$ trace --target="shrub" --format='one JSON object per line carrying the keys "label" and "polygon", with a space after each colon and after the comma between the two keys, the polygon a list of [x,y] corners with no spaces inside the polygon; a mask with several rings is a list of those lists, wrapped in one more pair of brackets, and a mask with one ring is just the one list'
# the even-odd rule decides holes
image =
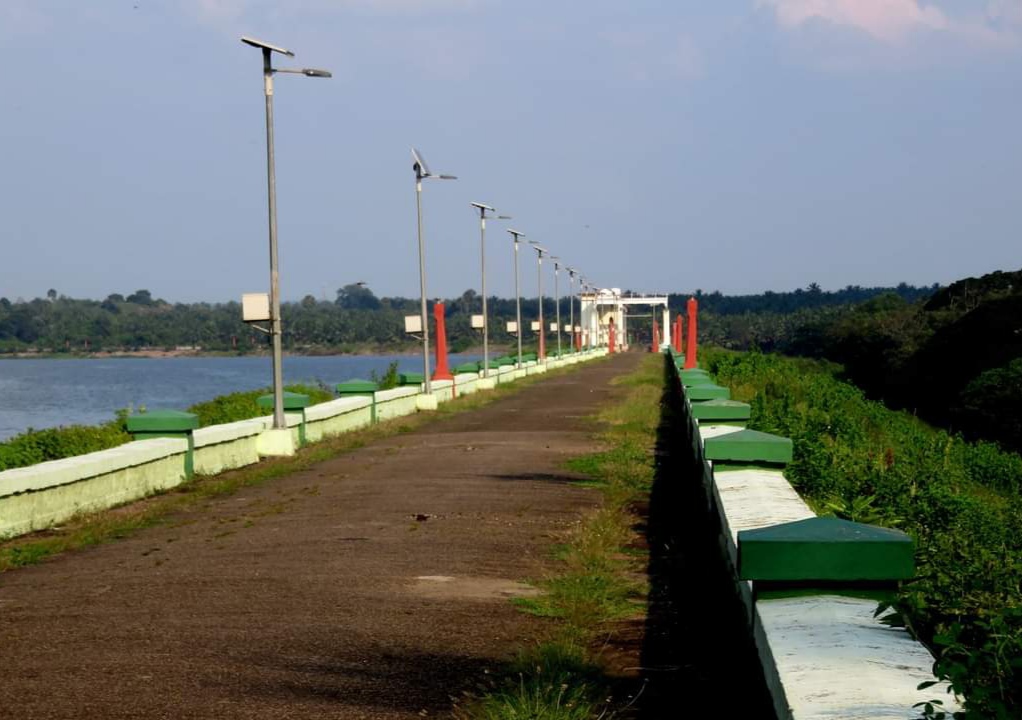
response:
{"label": "shrub", "polygon": [[927,426],[908,413],[892,411],[836,377],[836,366],[757,353],[741,354],[718,350],[706,353],[707,367],[736,397],[753,405],[751,428],[791,437],[795,455],[784,473],[812,507],[847,515],[856,512],[879,524],[896,525],[914,537],[917,547],[917,578],[902,589],[897,606],[919,638],[939,654],[935,670],[969,700],[969,717],[1013,718],[1022,716],[1022,570],[1022,499],[1022,458],[987,442],[967,443],[961,437]]}

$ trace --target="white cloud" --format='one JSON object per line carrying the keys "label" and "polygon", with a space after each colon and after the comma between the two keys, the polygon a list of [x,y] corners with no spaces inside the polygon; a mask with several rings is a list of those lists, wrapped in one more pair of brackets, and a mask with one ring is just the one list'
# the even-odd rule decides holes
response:
{"label": "white cloud", "polygon": [[785,28],[798,28],[816,22],[857,29],[884,43],[901,44],[914,34],[940,32],[964,39],[974,44],[994,47],[1017,46],[1022,36],[1022,0],[989,0],[984,8],[978,4],[972,12],[951,13],[932,1],[914,0],[755,0],[758,6],[772,9],[779,23]]}

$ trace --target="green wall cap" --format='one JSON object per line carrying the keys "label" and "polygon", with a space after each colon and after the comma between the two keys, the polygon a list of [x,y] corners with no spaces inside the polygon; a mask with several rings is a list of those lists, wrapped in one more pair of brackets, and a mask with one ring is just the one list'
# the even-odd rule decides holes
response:
{"label": "green wall cap", "polygon": [[748,420],[751,415],[751,406],[747,403],[726,399],[713,399],[693,405],[691,411],[692,417],[699,420],[726,420],[730,421],[741,420]]}
{"label": "green wall cap", "polygon": [[405,373],[399,373],[398,380],[400,385],[413,385],[422,384],[424,381],[424,377],[422,373],[410,372]]}
{"label": "green wall cap", "polygon": [[909,579],[914,576],[914,543],[908,535],[900,531],[829,517],[820,517],[738,532],[738,572],[741,580],[796,582],[816,581],[856,583],[866,581],[886,582]]}
{"label": "green wall cap", "polygon": [[523,362],[533,361],[537,361],[537,353],[523,353],[522,358]]}
{"label": "green wall cap", "polygon": [[691,369],[680,369],[679,373],[682,378],[689,378],[700,377],[709,378],[710,376],[708,372],[704,370],[696,368]]}
{"label": "green wall cap", "polygon": [[453,370],[455,374],[475,373],[479,371],[480,367],[480,363],[470,362],[456,366]]}
{"label": "green wall cap", "polygon": [[[488,365],[489,369],[494,369],[500,367],[500,363],[496,360],[490,360]],[[481,360],[478,364],[481,370],[485,365]]]}
{"label": "green wall cap", "polygon": [[[284,391],[282,399],[285,411],[301,410],[310,405],[310,398],[308,395],[286,391]],[[274,398],[273,393],[261,396],[257,400],[258,405],[263,408],[267,408],[272,409],[274,404]]]}
{"label": "green wall cap", "polygon": [[698,385],[686,388],[686,394],[689,400],[694,401],[704,401],[718,399],[730,399],[730,389],[712,384],[706,384],[704,385]]}
{"label": "green wall cap", "polygon": [[128,433],[185,433],[198,428],[199,424],[198,416],[192,413],[174,410],[154,410],[127,417],[126,422]]}
{"label": "green wall cap", "polygon": [[705,440],[704,447],[706,458],[713,461],[787,463],[792,461],[792,441],[788,438],[747,429]]}
{"label": "green wall cap", "polygon": [[358,379],[353,379],[336,384],[336,390],[338,394],[363,394],[374,393],[379,389],[377,383],[368,380]]}
{"label": "green wall cap", "polygon": [[499,367],[503,367],[508,366],[515,365],[517,361],[509,357],[502,357],[495,361]]}

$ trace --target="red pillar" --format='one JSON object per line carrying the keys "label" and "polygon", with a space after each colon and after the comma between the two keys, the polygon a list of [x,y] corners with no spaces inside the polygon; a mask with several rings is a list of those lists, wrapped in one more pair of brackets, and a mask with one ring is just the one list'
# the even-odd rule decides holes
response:
{"label": "red pillar", "polygon": [[697,367],[697,301],[693,298],[689,298],[687,303],[688,325],[687,343],[685,354],[685,369],[691,369]]}
{"label": "red pillar", "polygon": [[542,309],[540,309],[540,321],[538,353],[538,360],[542,361],[545,357],[545,343],[546,329],[544,326],[544,320],[542,317]]}
{"label": "red pillar", "polygon": [[657,322],[654,317],[652,327],[652,341],[651,352],[655,353],[659,351],[660,340],[659,335],[659,327]]}
{"label": "red pillar", "polygon": [[573,335],[575,339],[575,346],[576,352],[581,352],[581,332],[580,330],[576,332],[573,327]]}
{"label": "red pillar", "polygon": [[615,343],[616,337],[615,326],[613,317],[611,317],[609,323],[608,349],[610,354],[615,353]]}
{"label": "red pillar", "polygon": [[675,340],[675,350],[678,354],[682,352],[683,326],[683,322],[681,313],[678,313],[675,320],[676,327]]}
{"label": "red pillar", "polygon": [[432,380],[453,380],[453,376],[450,372],[448,365],[445,324],[445,312],[443,302],[437,302],[434,306],[434,316],[436,328],[436,353],[435,370],[432,376]]}

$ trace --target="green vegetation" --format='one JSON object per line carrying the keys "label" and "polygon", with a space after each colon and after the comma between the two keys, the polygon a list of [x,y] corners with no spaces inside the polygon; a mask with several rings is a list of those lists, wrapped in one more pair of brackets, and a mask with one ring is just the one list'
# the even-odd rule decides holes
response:
{"label": "green vegetation", "polygon": [[0,443],[0,471],[33,465],[39,463],[104,450],[129,442],[133,438],[125,431],[123,416],[116,420],[99,426],[88,426],[78,425],[40,430],[30,429],[10,439]]}
{"label": "green vegetation", "polygon": [[[77,456],[118,446],[132,440],[132,436],[127,432],[125,423],[129,410],[120,411],[116,420],[97,426],[76,425],[40,430],[31,429],[10,439],[0,443],[0,471],[33,465],[43,462]],[[198,415],[202,427],[258,417],[268,413],[257,405],[257,397],[271,392],[271,389],[228,394],[192,406],[187,410]],[[288,386],[286,390],[310,395],[313,404],[333,399],[333,394],[322,388],[297,384]]]}
{"label": "green vegetation", "polygon": [[[188,408],[188,412],[198,415],[200,427],[233,422],[259,417],[269,413],[258,405],[257,400],[260,396],[273,392],[271,388],[240,392],[219,396],[209,401],[196,404]],[[333,393],[320,387],[298,384],[285,386],[285,391],[309,395],[312,404],[322,403],[334,399]]]}
{"label": "green vegetation", "polygon": [[[979,278],[965,278],[945,288],[936,288],[929,300],[906,287],[850,305],[831,305],[821,301],[787,308],[782,304],[746,304],[744,311],[719,314],[712,309],[700,316],[701,339],[731,349],[756,349],[831,360],[842,365],[844,376],[871,396],[893,407],[907,409],[933,423],[975,439],[993,441],[1008,449],[1022,450],[1022,422],[1017,421],[1017,409],[1022,403],[1022,335],[1018,331],[1018,319],[1022,313],[1022,272],[995,272]],[[720,298],[718,305],[735,310],[734,298]]]}
{"label": "green vegetation", "polygon": [[662,358],[651,354],[636,373],[617,380],[624,397],[596,417],[607,428],[597,435],[604,450],[568,461],[568,470],[589,476],[579,484],[600,489],[605,499],[602,507],[581,521],[564,543],[556,546],[557,573],[535,583],[546,592],[540,596],[515,601],[523,611],[553,620],[551,638],[524,652],[492,685],[457,709],[456,716],[462,720],[588,720],[615,716],[622,703],[614,699],[616,687],[603,663],[600,648],[615,631],[615,622],[644,616],[647,587],[644,579],[645,553],[635,549],[637,519],[631,508],[635,502],[648,496],[654,473],[653,449],[659,420],[662,385]]}
{"label": "green vegetation", "polygon": [[[102,301],[67,298],[53,291],[46,297],[24,302],[0,298],[0,354],[32,352],[67,355],[100,351],[174,350],[179,349],[241,354],[267,351],[268,337],[242,322],[240,303],[170,303],[154,297],[145,289],[126,296],[114,293]],[[419,343],[404,332],[403,316],[421,312],[419,298],[388,297],[377,298],[370,289],[354,284],[338,289],[335,300],[319,299],[307,294],[300,302],[282,303],[283,343],[286,351],[312,354],[365,352],[374,350],[401,351],[416,348]],[[445,301],[448,345],[451,352],[461,352],[481,342],[479,332],[471,328],[471,314],[481,312],[481,296],[469,289],[459,297]],[[495,297],[488,298],[491,328],[503,330],[506,321],[515,318],[515,300]],[[522,299],[522,312],[524,317],[536,317],[537,299]],[[550,298],[544,300],[544,313],[553,318],[556,304]],[[512,342],[513,338],[494,331],[490,342]],[[568,299],[561,301],[562,316],[568,317]]]}
{"label": "green vegetation", "polygon": [[392,361],[388,366],[387,370],[381,375],[377,374],[376,370],[372,370],[370,374],[370,380],[376,383],[379,390],[387,390],[398,386],[399,382],[399,370],[397,361]]}
{"label": "green vegetation", "polygon": [[733,397],[753,404],[751,428],[791,437],[794,443],[794,458],[784,474],[818,512],[834,511],[907,531],[917,542],[917,579],[905,585],[895,606],[914,633],[937,652],[936,673],[969,699],[969,718],[1017,718],[1022,712],[1022,499],[1022,458],[988,443],[972,443],[929,426],[907,413],[892,411],[836,376],[840,368],[816,361],[750,353],[706,352],[704,362],[720,383],[731,387]]}

